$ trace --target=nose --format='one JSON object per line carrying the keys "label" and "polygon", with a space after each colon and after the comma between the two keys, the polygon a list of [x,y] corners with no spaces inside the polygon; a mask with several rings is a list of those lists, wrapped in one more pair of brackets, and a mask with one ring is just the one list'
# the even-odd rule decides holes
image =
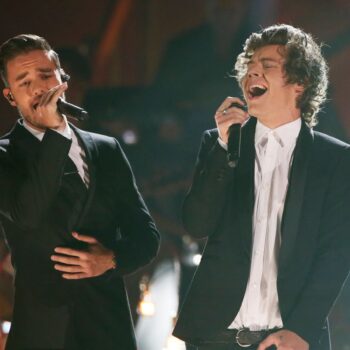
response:
{"label": "nose", "polygon": [[33,81],[31,85],[31,91],[32,95],[36,96],[44,94],[48,89],[46,84],[45,81],[39,80],[37,81]]}
{"label": "nose", "polygon": [[258,77],[262,75],[261,70],[257,64],[252,64],[248,67],[247,76],[250,78],[254,77]]}

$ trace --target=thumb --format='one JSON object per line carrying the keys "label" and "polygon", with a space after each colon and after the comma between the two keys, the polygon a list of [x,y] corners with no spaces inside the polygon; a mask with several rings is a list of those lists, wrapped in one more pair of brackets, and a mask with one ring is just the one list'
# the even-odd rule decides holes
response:
{"label": "thumb", "polygon": [[85,235],[79,234],[77,232],[73,232],[72,234],[74,238],[80,241],[82,241],[91,244],[95,244],[99,242],[93,237]]}
{"label": "thumb", "polygon": [[273,345],[277,345],[275,337],[273,335],[269,335],[265,340],[260,343],[258,348],[256,349],[259,350],[265,350],[269,348],[269,347]]}

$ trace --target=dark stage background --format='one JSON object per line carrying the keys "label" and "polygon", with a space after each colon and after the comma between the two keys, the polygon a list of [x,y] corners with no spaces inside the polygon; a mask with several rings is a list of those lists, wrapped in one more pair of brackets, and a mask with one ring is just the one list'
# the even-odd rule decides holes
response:
{"label": "dark stage background", "polygon": [[[60,54],[63,67],[71,76],[68,101],[85,106],[92,118],[79,127],[114,136],[118,138],[129,158],[140,188],[163,236],[161,252],[156,261],[144,270],[128,278],[129,293],[141,350],[181,349],[181,345],[168,337],[178,304],[198,261],[204,242],[194,242],[186,234],[181,226],[180,215],[182,201],[191,181],[192,172],[201,134],[205,129],[214,127],[213,115],[220,102],[228,95],[241,95],[229,73],[245,39],[252,31],[274,23],[290,23],[312,33],[320,41],[325,43],[323,50],[330,65],[330,86],[328,101],[320,115],[318,129],[346,141],[350,139],[350,97],[348,99],[350,70],[350,0],[217,0],[74,0],[20,1],[0,0],[0,43],[19,33],[34,33],[45,37]],[[350,350],[350,287],[348,282],[332,312],[331,325],[335,350]],[[0,239],[0,315],[0,321],[11,320],[12,290],[11,267],[8,263],[8,253],[4,242]],[[16,111],[9,106],[4,99],[0,99],[0,134],[7,132],[17,118]],[[147,311],[136,311],[140,296],[146,306],[156,305],[154,316],[146,316]],[[148,330],[165,324],[162,335],[153,335]],[[168,295],[173,308],[164,314],[169,302],[162,302],[160,295]],[[153,300],[147,291],[153,292]]]}

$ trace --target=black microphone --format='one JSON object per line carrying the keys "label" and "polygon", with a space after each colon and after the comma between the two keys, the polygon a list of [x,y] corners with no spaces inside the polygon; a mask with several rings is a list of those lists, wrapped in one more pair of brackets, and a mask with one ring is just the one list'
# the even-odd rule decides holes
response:
{"label": "black microphone", "polygon": [[[228,165],[232,168],[233,168],[237,167],[240,156],[241,148],[241,124],[232,124],[229,128],[228,146],[227,157]],[[234,107],[239,108],[245,111],[247,110],[246,106],[243,106],[236,102],[234,102],[227,108]]]}
{"label": "black microphone", "polygon": [[81,108],[73,104],[69,103],[64,100],[60,98],[59,98],[57,102],[57,108],[60,113],[68,116],[79,121],[83,121],[87,119],[88,119],[88,112]]}

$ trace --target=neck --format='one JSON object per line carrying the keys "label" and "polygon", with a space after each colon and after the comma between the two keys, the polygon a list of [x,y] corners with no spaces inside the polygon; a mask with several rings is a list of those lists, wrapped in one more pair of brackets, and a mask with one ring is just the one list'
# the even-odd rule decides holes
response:
{"label": "neck", "polygon": [[44,132],[47,130],[45,129],[40,127],[33,124],[29,121],[28,120],[23,118],[23,122],[28,126],[33,129],[39,132]]}
{"label": "neck", "polygon": [[300,111],[299,113],[293,114],[286,117],[281,118],[281,117],[276,118],[266,116],[268,117],[257,117],[257,118],[262,124],[271,129],[275,129],[281,126],[289,123],[301,118]]}
{"label": "neck", "polygon": [[[32,122],[25,118],[23,118],[23,122],[28,126],[38,132],[43,132],[44,134],[47,129],[47,127],[43,127],[38,125],[33,124]],[[61,132],[65,130],[67,126],[67,121],[65,116],[63,116],[64,122],[58,127],[53,127],[49,128],[60,132]]]}

